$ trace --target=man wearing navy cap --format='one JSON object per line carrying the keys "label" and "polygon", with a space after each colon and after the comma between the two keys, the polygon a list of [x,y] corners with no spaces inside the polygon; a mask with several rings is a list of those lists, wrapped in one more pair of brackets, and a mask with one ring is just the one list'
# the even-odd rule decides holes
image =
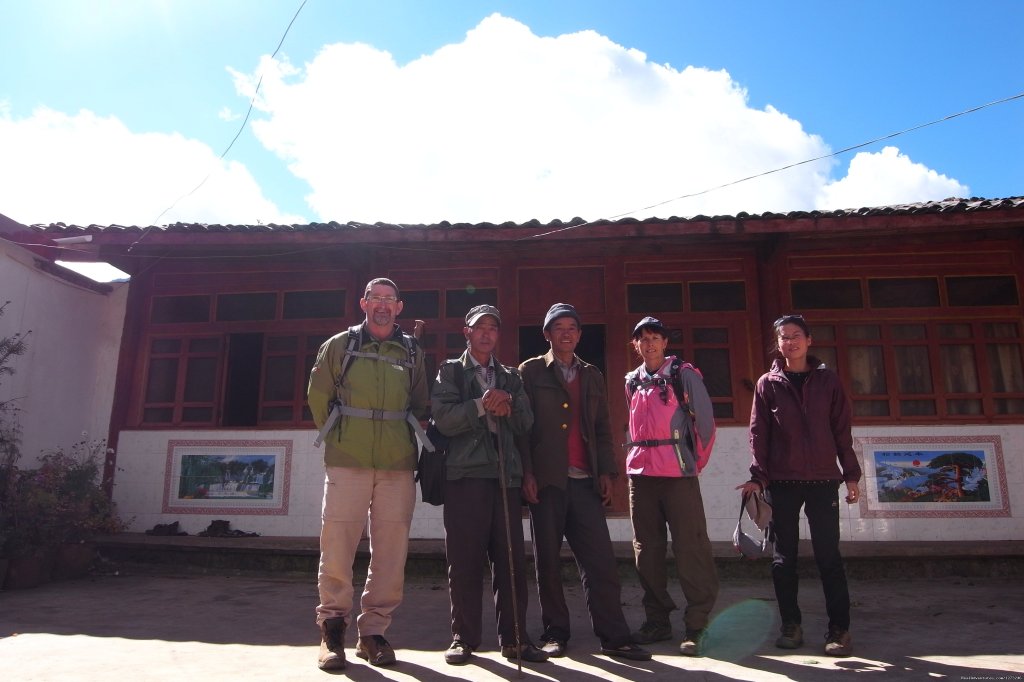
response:
{"label": "man wearing navy cap", "polygon": [[555,303],[546,314],[542,330],[551,349],[545,354],[525,361],[519,367],[535,416],[532,431],[517,438],[518,448],[527,463],[522,492],[530,507],[537,579],[544,631],[541,637],[544,651],[555,658],[564,655],[570,636],[570,616],[562,588],[560,548],[565,537],[576,558],[593,628],[605,655],[635,660],[649,660],[652,655],[634,644],[621,607],[621,587],[604,509],[611,502],[612,478],[617,475],[609,417],[605,379],[599,369],[574,354],[582,333],[580,316],[571,304]]}

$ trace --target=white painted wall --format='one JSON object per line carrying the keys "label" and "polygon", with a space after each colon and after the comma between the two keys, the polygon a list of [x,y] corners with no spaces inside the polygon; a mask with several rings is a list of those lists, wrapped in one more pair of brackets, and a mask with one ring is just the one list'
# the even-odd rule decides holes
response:
{"label": "white painted wall", "polygon": [[3,378],[0,388],[0,399],[17,397],[21,406],[22,444],[22,466],[31,467],[42,451],[62,446],[66,451],[86,433],[89,440],[106,438],[108,432],[120,342],[128,290],[127,283],[113,284],[114,290],[105,295],[75,285],[35,268],[35,255],[16,244],[0,239],[0,303],[11,300],[0,320],[0,336],[32,330],[27,340],[28,352],[13,361],[14,374]]}
{"label": "white painted wall", "polygon": [[[123,516],[135,518],[130,529],[138,533],[160,523],[178,521],[181,529],[193,535],[207,527],[213,518],[230,520],[232,528],[272,536],[315,536],[319,534],[323,475],[322,452],[312,447],[313,431],[122,431],[117,456],[118,467],[114,497]],[[168,441],[172,439],[227,440],[292,440],[292,453],[289,510],[288,516],[162,513],[168,457]],[[928,427],[855,428],[855,437],[894,436],[898,437],[995,435],[1001,438],[1011,516],[1002,518],[861,518],[861,507],[841,503],[842,537],[847,540],[872,541],[946,540],[1023,540],[1024,536],[1024,467],[1019,453],[1024,451],[1024,426],[979,426],[947,428]],[[749,451],[745,427],[720,427],[712,459],[702,475],[702,491],[711,540],[731,541],[740,502],[735,486],[748,479]],[[417,502],[411,534],[412,538],[444,538],[441,508]],[[608,521],[613,541],[631,541],[630,520],[617,518]],[[809,537],[806,521],[802,522],[802,537]],[[524,522],[524,532],[529,539],[529,524]]]}

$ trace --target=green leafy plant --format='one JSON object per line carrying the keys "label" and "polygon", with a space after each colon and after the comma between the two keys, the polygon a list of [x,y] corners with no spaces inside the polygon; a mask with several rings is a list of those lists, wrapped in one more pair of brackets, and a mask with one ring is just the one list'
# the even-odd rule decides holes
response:
{"label": "green leafy plant", "polygon": [[[0,399],[0,556],[3,556],[11,531],[15,491],[18,477],[18,462],[20,458],[20,426],[18,420],[19,409],[16,398]],[[27,350],[26,334],[15,333],[11,336],[0,337],[0,380],[15,373],[12,364],[13,358],[24,354]],[[0,307],[1,318],[10,301],[6,301]]]}

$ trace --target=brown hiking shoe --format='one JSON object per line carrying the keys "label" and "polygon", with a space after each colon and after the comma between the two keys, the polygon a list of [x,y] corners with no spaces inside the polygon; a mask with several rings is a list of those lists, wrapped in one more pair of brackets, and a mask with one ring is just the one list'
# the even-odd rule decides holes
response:
{"label": "brown hiking shoe", "polygon": [[321,625],[322,639],[320,646],[318,658],[318,668],[327,671],[337,671],[346,669],[346,661],[344,647],[344,640],[346,625],[343,617],[325,619]]}
{"label": "brown hiking shoe", "polygon": [[824,650],[825,654],[829,656],[840,657],[849,656],[852,652],[852,640],[848,630],[830,629],[827,635]]}
{"label": "brown hiking shoe", "polygon": [[784,623],[781,629],[781,633],[775,643],[776,648],[789,649],[795,649],[800,648],[803,644],[803,635],[801,625],[796,623]]}
{"label": "brown hiking shoe", "polygon": [[386,666],[396,663],[396,657],[392,647],[382,635],[372,635],[359,637],[356,649],[356,656],[367,661],[374,666]]}

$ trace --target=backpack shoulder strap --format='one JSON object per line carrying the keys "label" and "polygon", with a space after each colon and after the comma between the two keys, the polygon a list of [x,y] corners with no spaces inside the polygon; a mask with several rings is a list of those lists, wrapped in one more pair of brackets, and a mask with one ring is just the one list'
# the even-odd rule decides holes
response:
{"label": "backpack shoulder strap", "polygon": [[625,375],[625,387],[627,399],[631,399],[639,387],[641,382],[639,377],[640,367],[631,371]]}
{"label": "backpack shoulder strap", "polygon": [[346,348],[342,363],[341,369],[335,382],[335,391],[339,389],[348,370],[353,358],[353,352],[357,352],[361,346],[362,336],[362,324],[349,327],[347,331],[348,335]]}
{"label": "backpack shoulder strap", "polygon": [[670,369],[670,379],[678,401],[681,407],[688,412],[691,410],[688,399],[683,385],[682,372],[685,368],[695,371],[702,379],[702,374],[699,369],[689,362],[680,359],[676,357],[671,364]]}

